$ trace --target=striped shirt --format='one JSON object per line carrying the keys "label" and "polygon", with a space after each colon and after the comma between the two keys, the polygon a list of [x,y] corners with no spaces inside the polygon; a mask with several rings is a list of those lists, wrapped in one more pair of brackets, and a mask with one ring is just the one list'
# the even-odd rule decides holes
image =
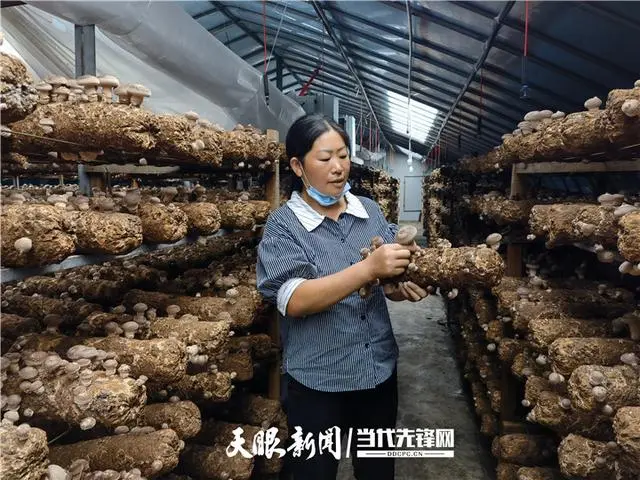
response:
{"label": "striped shirt", "polygon": [[397,362],[398,349],[391,325],[385,297],[381,286],[372,288],[372,294],[364,300],[356,291],[325,311],[300,318],[293,318],[286,315],[287,304],[295,289],[306,280],[324,277],[345,269],[361,260],[360,249],[370,245],[372,237],[382,236],[386,243],[392,243],[398,228],[396,224],[388,224],[377,204],[368,198],[346,193],[347,208],[337,221],[321,215],[310,207],[295,191],[290,200],[269,215],[258,250],[257,285],[265,300],[276,305],[282,317],[281,330],[283,349],[283,370],[305,386],[322,391],[348,391],[372,388],[386,380],[392,373]]}

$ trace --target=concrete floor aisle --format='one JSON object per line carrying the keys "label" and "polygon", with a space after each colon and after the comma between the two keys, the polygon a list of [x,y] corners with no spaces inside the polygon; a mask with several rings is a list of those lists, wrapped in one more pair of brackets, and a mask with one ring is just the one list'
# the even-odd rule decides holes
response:
{"label": "concrete floor aisle", "polygon": [[[455,432],[455,451],[453,459],[414,458],[398,459],[396,465],[396,480],[490,480],[495,478],[488,449],[483,445],[470,405],[463,392],[459,373],[454,357],[454,347],[446,327],[437,323],[445,319],[444,303],[439,296],[431,296],[418,303],[404,302],[388,302],[391,319],[400,350],[398,370],[399,390],[398,428],[453,428]],[[351,459],[342,459],[337,480],[353,480]]]}

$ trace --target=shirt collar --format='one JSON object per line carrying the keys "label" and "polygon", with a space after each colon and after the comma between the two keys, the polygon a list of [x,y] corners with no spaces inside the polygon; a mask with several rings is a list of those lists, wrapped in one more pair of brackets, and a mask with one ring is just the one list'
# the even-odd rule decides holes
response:
{"label": "shirt collar", "polygon": [[[287,202],[287,206],[291,209],[306,230],[310,232],[316,228],[321,224],[325,217],[316,211],[308,204],[304,200],[298,192],[294,191],[291,197]],[[346,192],[345,197],[347,204],[345,212],[359,218],[368,219],[369,216],[366,210],[358,198],[349,192]]]}

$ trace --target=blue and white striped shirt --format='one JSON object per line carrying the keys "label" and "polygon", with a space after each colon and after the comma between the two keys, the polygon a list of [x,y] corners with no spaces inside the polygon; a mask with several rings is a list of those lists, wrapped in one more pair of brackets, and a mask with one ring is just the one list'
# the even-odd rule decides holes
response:
{"label": "blue and white striped shirt", "polygon": [[282,316],[281,333],[283,347],[283,370],[307,387],[322,391],[348,391],[373,388],[391,375],[396,365],[398,349],[391,325],[385,296],[381,287],[373,287],[371,296],[362,300],[357,291],[325,311],[300,318],[286,316],[286,307],[295,289],[306,280],[327,276],[345,269],[361,260],[360,248],[369,246],[372,238],[379,235],[388,243],[392,243],[398,228],[396,224],[388,224],[377,204],[368,198],[346,194],[347,208],[337,221],[323,216],[311,208],[296,191],[290,200],[269,215],[258,250],[257,285],[265,300],[277,305]]}

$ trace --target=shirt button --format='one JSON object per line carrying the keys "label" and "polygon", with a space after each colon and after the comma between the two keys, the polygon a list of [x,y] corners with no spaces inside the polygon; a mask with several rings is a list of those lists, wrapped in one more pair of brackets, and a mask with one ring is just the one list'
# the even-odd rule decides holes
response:
{"label": "shirt button", "polygon": [[366,318],[366,317],[363,313],[360,317],[361,320],[365,320]]}
{"label": "shirt button", "polygon": [[365,348],[368,349],[369,347],[369,343],[365,343]]}
{"label": "shirt button", "polygon": [[341,243],[345,243],[345,238],[341,238]]}

